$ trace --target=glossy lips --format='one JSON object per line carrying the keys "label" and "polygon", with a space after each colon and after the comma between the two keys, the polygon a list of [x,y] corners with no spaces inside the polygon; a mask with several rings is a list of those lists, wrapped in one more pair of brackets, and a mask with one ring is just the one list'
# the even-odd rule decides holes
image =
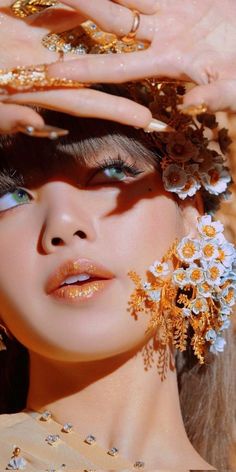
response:
{"label": "glossy lips", "polygon": [[79,301],[86,300],[94,296],[98,292],[104,289],[109,281],[114,278],[114,274],[101,265],[87,259],[79,259],[75,261],[68,261],[58,268],[58,269],[49,279],[46,286],[46,293],[55,297],[56,298],[65,300],[73,303]]}

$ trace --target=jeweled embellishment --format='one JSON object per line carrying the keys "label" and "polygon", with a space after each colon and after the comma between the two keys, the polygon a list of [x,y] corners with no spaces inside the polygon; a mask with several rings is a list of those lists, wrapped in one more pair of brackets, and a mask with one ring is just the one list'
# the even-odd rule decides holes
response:
{"label": "jeweled embellishment", "polygon": [[15,457],[10,460],[6,468],[6,470],[22,470],[26,468],[27,462],[24,458],[20,457]]}
{"label": "jeweled embellishment", "polygon": [[40,417],[40,421],[45,421],[45,422],[49,421],[52,417],[52,415],[50,411],[46,410],[47,411],[44,411]]}
{"label": "jeweled embellishment", "polygon": [[60,440],[60,436],[55,434],[50,434],[46,437],[45,441],[48,442],[46,443],[53,446],[57,444]]}
{"label": "jeweled embellishment", "polygon": [[5,470],[22,470],[26,468],[27,462],[23,457],[20,457],[21,450],[18,446],[14,446],[14,448],[12,456]]}
{"label": "jeweled embellishment", "polygon": [[62,428],[62,432],[69,433],[72,431],[73,427],[74,426],[70,423],[65,423]]}
{"label": "jeweled embellishment", "polygon": [[91,434],[87,436],[84,441],[88,444],[91,445],[95,443],[96,441],[96,437],[93,435]]}
{"label": "jeweled embellishment", "polygon": [[116,447],[114,447],[110,448],[107,452],[107,454],[108,454],[114,457],[115,456],[117,456],[119,451]]}

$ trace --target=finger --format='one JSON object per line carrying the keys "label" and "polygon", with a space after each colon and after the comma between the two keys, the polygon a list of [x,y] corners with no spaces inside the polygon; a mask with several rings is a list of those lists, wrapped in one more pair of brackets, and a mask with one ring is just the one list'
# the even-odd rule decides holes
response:
{"label": "finger", "polygon": [[33,126],[39,129],[44,126],[44,121],[42,117],[35,111],[28,107],[14,104],[10,104],[0,103],[0,133],[9,133],[17,131],[18,126]]}
{"label": "finger", "polygon": [[112,0],[119,4],[125,6],[125,7],[137,10],[141,13],[148,14],[153,14],[157,12],[159,8],[159,1],[155,0]]}
{"label": "finger", "polygon": [[186,110],[190,107],[195,106],[196,107],[205,104],[207,108],[211,111],[221,111],[226,110],[234,112],[236,111],[236,80],[222,80],[206,85],[196,86],[189,92],[185,95],[182,110]]}
{"label": "finger", "polygon": [[136,80],[156,76],[169,76],[173,78],[181,78],[183,75],[181,71],[182,67],[182,61],[173,57],[173,54],[154,54],[151,48],[144,51],[135,52],[127,54],[117,54],[99,55],[93,54],[81,56],[78,60],[74,59],[63,62],[54,63],[48,66],[48,75],[52,77],[57,77],[66,78],[79,81],[86,83],[121,83],[127,81]]}
{"label": "finger", "polygon": [[147,127],[151,121],[152,117],[150,110],[143,106],[131,100],[122,97],[118,97],[94,90],[88,89],[80,90],[55,90],[33,93],[28,93],[12,95],[7,98],[7,102],[38,105],[44,108],[51,109],[80,117],[87,117],[100,118],[119,122],[120,123],[130,125],[137,127]]}
{"label": "finger", "polygon": [[[114,33],[119,36],[123,36],[128,34],[132,28],[134,15],[132,11],[124,6],[113,2],[109,0],[78,0],[80,1],[72,0],[63,0],[63,3],[77,10],[86,17],[91,19],[105,31]],[[145,16],[141,15],[139,29],[138,27],[137,38],[140,38],[150,40],[150,32],[148,36],[149,27],[146,25]]]}

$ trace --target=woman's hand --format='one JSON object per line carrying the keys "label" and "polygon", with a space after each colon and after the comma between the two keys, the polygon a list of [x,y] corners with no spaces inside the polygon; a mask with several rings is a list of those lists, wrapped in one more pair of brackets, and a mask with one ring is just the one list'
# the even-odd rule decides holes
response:
{"label": "woman's hand", "polygon": [[52,74],[63,76],[90,82],[121,82],[155,76],[162,76],[193,81],[198,85],[186,95],[184,101],[184,106],[206,104],[212,111],[228,109],[236,112],[236,4],[235,0],[171,0],[118,0],[114,3],[108,0],[63,0],[65,4],[77,9],[83,14],[93,19],[102,29],[115,33],[121,37],[131,29],[133,15],[130,8],[134,8],[142,12],[140,24],[137,34],[137,39],[150,41],[150,46],[146,51],[119,55],[97,56],[86,56],[79,60],[69,61],[64,64],[53,65],[50,69]]}
{"label": "woman's hand", "polygon": [[[47,50],[41,44],[42,37],[50,31],[70,29],[81,21],[81,15],[92,19],[103,29],[123,36],[130,31],[133,20],[132,8],[141,11],[141,20],[136,39],[146,40],[150,41],[150,47],[145,51],[126,54],[92,55],[82,56],[77,59],[65,55],[65,61],[49,66],[50,75],[65,77],[92,83],[121,82],[155,76],[162,76],[193,81],[198,85],[185,95],[184,106],[206,104],[210,110],[227,109],[236,111],[236,54],[235,50],[236,30],[236,0],[198,0],[118,0],[114,2],[107,0],[64,0],[65,9],[57,8],[49,9],[33,20],[29,18],[25,21],[14,18],[18,25],[17,35],[20,46],[17,51],[18,62],[13,64],[12,42],[7,40],[9,36],[7,24],[12,17],[5,16],[6,30],[4,48],[9,56],[4,65],[9,68],[9,58],[12,57],[10,66],[20,64],[51,62],[58,60],[58,55]],[[4,114],[12,113],[8,103],[21,105],[34,104],[81,116],[101,117],[145,128],[151,120],[151,112],[144,107],[124,98],[111,96],[107,98],[106,94],[93,90],[84,89],[80,90],[53,90],[41,92],[15,94],[11,96],[1,97]],[[32,110],[22,106],[17,108],[18,113],[24,115],[24,123],[42,125],[42,118]],[[0,120],[0,130],[4,126]],[[5,123],[12,122],[9,118]],[[73,8],[68,11],[67,6]],[[0,38],[3,33],[1,29]]]}
{"label": "woman's hand", "polygon": [[[29,129],[36,128],[36,134],[50,135],[51,130],[44,129],[44,122],[41,116],[27,105],[36,105],[72,114],[78,116],[87,116],[115,120],[125,124],[129,124],[139,127],[144,127],[148,125],[152,117],[150,111],[144,107],[121,97],[108,96],[104,93],[86,88],[75,90],[52,90],[30,93],[17,93],[13,95],[0,94],[0,133],[14,132],[29,126]],[[51,31],[60,30],[65,30],[75,27],[86,19],[76,11],[71,10],[68,6],[49,9],[39,15],[22,19],[17,18],[11,13],[9,0],[0,1],[0,15],[1,19],[0,38],[0,69],[9,69],[16,66],[25,66],[44,63],[49,64],[59,60],[59,54],[50,51],[42,46],[42,38]],[[70,60],[72,56],[65,56],[63,60]]]}

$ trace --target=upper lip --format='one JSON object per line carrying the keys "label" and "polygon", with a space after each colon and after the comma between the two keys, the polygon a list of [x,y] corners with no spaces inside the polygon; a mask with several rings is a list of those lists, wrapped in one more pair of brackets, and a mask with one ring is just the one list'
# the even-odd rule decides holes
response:
{"label": "upper lip", "polygon": [[46,289],[47,295],[58,289],[63,283],[67,277],[84,273],[88,274],[92,276],[97,279],[110,279],[114,278],[114,274],[102,265],[95,262],[90,259],[81,258],[74,260],[69,260],[60,265],[57,269],[48,279],[46,285]]}

